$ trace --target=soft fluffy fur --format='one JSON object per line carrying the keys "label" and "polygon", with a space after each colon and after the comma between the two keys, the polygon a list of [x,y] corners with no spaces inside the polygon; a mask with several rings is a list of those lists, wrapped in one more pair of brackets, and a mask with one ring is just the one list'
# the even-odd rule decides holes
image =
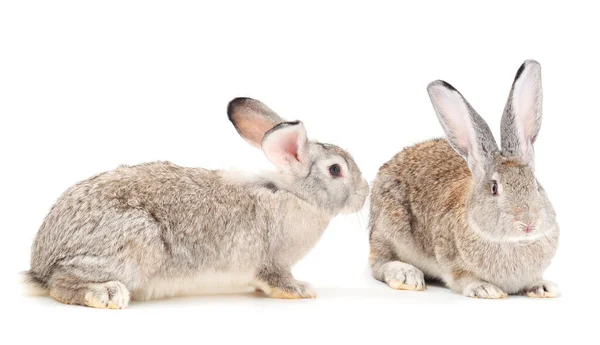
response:
{"label": "soft fluffy fur", "polygon": [[[370,260],[374,277],[396,289],[421,290],[425,288],[425,277],[440,279],[456,292],[472,297],[499,298],[511,294],[523,293],[533,297],[554,297],[557,293],[556,285],[542,280],[542,274],[549,264],[556,250],[559,234],[554,211],[543,188],[535,178],[533,170],[533,146],[541,121],[541,69],[536,61],[526,61],[517,73],[502,121],[502,150],[498,149],[487,124],[452,86],[442,81],[433,82],[428,89],[437,114],[448,138],[428,141],[405,149],[381,167],[374,184],[371,197],[370,241],[371,253]],[[498,195],[492,193],[492,181],[497,181]]]}
{"label": "soft fluffy fur", "polygon": [[[310,298],[316,295],[308,284],[294,280],[290,268],[313,247],[332,218],[339,212],[354,212],[361,208],[368,193],[368,186],[350,155],[337,146],[308,141],[301,122],[286,122],[259,101],[244,98],[232,101],[228,109],[229,117],[242,136],[259,148],[269,135],[271,139],[264,153],[279,167],[277,171],[256,176],[230,172],[181,167],[167,162],[160,162],[131,166],[123,166],[81,182],[68,189],[55,204],[41,226],[33,245],[30,271],[26,274],[29,283],[49,290],[50,295],[60,302],[104,308],[124,308],[131,298],[141,300],[196,293],[199,289],[253,286],[276,298]],[[340,164],[344,177],[332,176],[327,168],[333,164]]]}

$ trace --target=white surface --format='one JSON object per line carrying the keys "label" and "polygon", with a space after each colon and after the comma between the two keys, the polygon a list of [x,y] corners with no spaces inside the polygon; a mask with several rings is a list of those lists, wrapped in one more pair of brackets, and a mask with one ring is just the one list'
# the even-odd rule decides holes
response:
{"label": "white surface", "polygon": [[[92,343],[164,340],[213,344],[233,340],[246,343],[348,341],[400,343],[437,341],[486,343],[593,339],[597,317],[584,314],[597,308],[599,227],[597,221],[598,91],[600,53],[595,42],[600,28],[594,7],[575,1],[559,5],[518,1],[499,4],[418,1],[410,4],[350,3],[255,4],[220,2],[216,6],[191,2],[70,1],[34,2],[13,1],[0,4],[0,207],[1,255],[4,337],[49,343]],[[256,295],[210,296],[133,304],[125,311],[103,311],[61,305],[48,298],[22,298],[10,283],[15,273],[28,268],[30,242],[54,200],[72,183],[116,166],[154,160],[169,160],[179,165],[254,170],[270,167],[264,155],[240,139],[224,114],[228,100],[246,95],[263,101],[285,118],[304,120],[309,137],[341,145],[353,154],[367,179],[372,181],[379,166],[408,144],[443,135],[425,90],[430,81],[441,78],[456,86],[488,122],[498,140],[500,118],[513,77],[522,61],[531,58],[541,61],[544,87],[544,120],[536,148],[536,172],[556,207],[562,229],[561,246],[546,276],[559,284],[564,295],[554,300],[534,300],[518,296],[498,301],[470,300],[437,286],[422,293],[393,291],[368,276],[367,207],[361,214],[336,218],[316,248],[294,269],[297,277],[315,284],[320,297],[310,301],[274,301]]]}

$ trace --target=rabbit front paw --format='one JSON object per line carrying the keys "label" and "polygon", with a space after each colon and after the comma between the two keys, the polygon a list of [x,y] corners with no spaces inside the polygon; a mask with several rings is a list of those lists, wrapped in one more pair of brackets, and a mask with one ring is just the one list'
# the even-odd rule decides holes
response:
{"label": "rabbit front paw", "polygon": [[396,290],[403,290],[422,291],[426,288],[424,276],[422,271],[412,265],[397,261],[386,263],[387,266],[384,272],[384,281],[392,288]]}
{"label": "rabbit front paw", "polygon": [[527,296],[533,298],[553,298],[558,296],[559,292],[558,286],[552,282],[544,281],[539,282],[529,286],[525,288],[522,292]]}
{"label": "rabbit front paw", "polygon": [[315,298],[316,296],[315,290],[307,283],[296,280],[290,272],[282,270],[263,270],[257,277],[252,284],[255,287],[261,290],[268,296],[272,298],[283,299],[298,299]]}
{"label": "rabbit front paw", "polygon": [[270,298],[285,299],[301,299],[314,298],[316,297],[316,293],[312,286],[307,283],[297,281],[293,284],[288,284],[284,287],[272,287],[267,294]]}
{"label": "rabbit front paw", "polygon": [[507,293],[502,290],[496,286],[492,284],[483,282],[483,283],[478,282],[467,285],[463,291],[463,295],[474,298],[494,299],[498,299],[507,297]]}

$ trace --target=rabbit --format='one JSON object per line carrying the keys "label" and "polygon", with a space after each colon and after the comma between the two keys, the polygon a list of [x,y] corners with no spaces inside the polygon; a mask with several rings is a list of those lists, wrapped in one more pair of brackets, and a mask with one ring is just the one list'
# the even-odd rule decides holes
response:
{"label": "rabbit", "polygon": [[394,289],[420,291],[426,289],[425,278],[440,281],[452,290],[465,296],[490,299],[504,298],[509,294],[524,294],[530,297],[548,298],[558,296],[557,285],[542,279],[542,274],[549,265],[557,249],[559,233],[555,212],[544,189],[534,175],[534,143],[538,135],[542,118],[542,99],[541,66],[537,61],[527,60],[518,68],[501,121],[501,148],[499,149],[487,124],[458,91],[445,81],[438,80],[428,84],[428,93],[447,139],[433,139],[404,149],[381,167],[373,184],[371,193],[369,231],[370,250],[369,261],[373,277]]}
{"label": "rabbit", "polygon": [[368,184],[350,154],[337,146],[308,140],[304,124],[299,121],[286,121],[261,102],[248,98],[236,98],[229,103],[227,110],[228,116],[238,133],[253,146],[260,148],[277,170],[253,175],[231,171],[220,171],[181,167],[169,162],[157,162],[120,167],[71,186],[56,202],[43,222],[32,246],[31,269],[24,273],[25,283],[33,289],[45,291],[59,302],[98,308],[120,309],[127,307],[130,300],[146,300],[194,294],[207,288],[254,288],[273,298],[288,299],[314,298],[316,294],[311,286],[294,278],[290,270],[317,242],[332,218],[339,213],[352,213],[362,208],[369,191]]}

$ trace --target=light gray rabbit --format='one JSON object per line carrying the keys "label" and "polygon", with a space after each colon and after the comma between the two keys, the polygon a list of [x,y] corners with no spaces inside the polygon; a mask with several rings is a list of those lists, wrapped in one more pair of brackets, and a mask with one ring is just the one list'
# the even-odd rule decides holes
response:
{"label": "light gray rabbit", "polygon": [[523,63],[516,75],[501,122],[501,149],[499,149],[487,124],[455,88],[443,81],[434,81],[428,87],[429,95],[447,138],[428,141],[405,149],[381,167],[373,186],[371,197],[370,242],[370,260],[373,276],[396,290],[425,290],[425,276],[441,280],[451,289],[466,296],[484,298],[499,298],[520,293],[533,297],[555,297],[559,291],[555,285],[541,278],[556,251],[559,233],[554,210],[544,190],[534,175],[534,153],[533,144],[540,128],[542,117],[542,99],[541,68],[538,62],[530,60]]}
{"label": "light gray rabbit", "polygon": [[352,157],[339,147],[308,140],[304,126],[298,121],[288,123],[259,101],[247,98],[237,98],[230,102],[227,110],[229,118],[241,136],[251,144],[262,149],[269,160],[277,167],[277,171],[253,176],[240,173],[180,167],[167,161],[122,167],[96,176],[72,186],[57,201],[43,222],[32,247],[31,270],[25,273],[28,285],[48,291],[51,296],[60,302],[100,308],[125,308],[130,299],[143,300],[196,293],[199,289],[253,286],[273,298],[313,298],[316,294],[308,284],[298,281],[291,275],[291,267],[314,246],[335,214],[359,211],[369,192],[368,185]]}

